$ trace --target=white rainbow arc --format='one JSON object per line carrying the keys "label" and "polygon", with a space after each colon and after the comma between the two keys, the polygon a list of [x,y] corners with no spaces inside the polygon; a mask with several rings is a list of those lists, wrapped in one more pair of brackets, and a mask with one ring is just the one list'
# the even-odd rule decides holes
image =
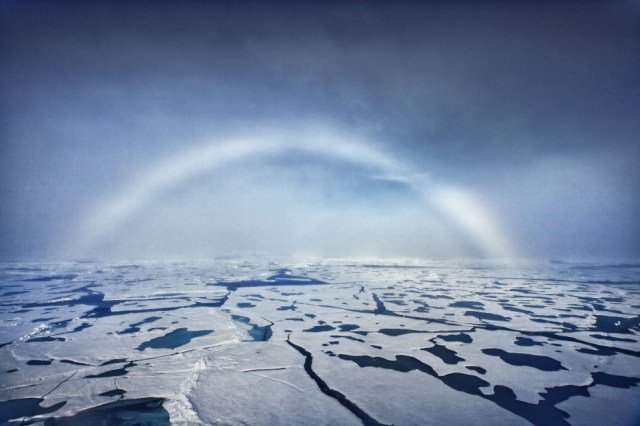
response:
{"label": "white rainbow arc", "polygon": [[507,237],[501,232],[493,216],[478,198],[468,191],[456,187],[439,185],[427,180],[412,172],[412,168],[370,143],[334,130],[308,128],[293,134],[275,131],[265,131],[252,137],[235,137],[201,145],[173,156],[152,166],[141,174],[133,183],[114,196],[106,199],[90,210],[79,230],[80,239],[74,246],[82,250],[97,244],[107,235],[115,232],[161,194],[178,187],[196,176],[214,171],[223,166],[266,156],[277,156],[292,152],[302,152],[323,158],[333,159],[368,168],[375,172],[407,183],[422,197],[426,199],[475,241],[478,246],[488,255],[495,258],[507,259],[513,257],[514,250]]}

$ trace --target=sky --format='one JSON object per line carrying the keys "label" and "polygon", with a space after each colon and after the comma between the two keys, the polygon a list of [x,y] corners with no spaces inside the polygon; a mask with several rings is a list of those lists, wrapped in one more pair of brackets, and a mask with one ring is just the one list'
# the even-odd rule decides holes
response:
{"label": "sky", "polygon": [[224,255],[285,254],[320,256],[433,258],[480,257],[562,259],[623,259],[640,257],[640,3],[629,1],[512,1],[142,2],[1,1],[0,13],[0,259],[203,259]]}

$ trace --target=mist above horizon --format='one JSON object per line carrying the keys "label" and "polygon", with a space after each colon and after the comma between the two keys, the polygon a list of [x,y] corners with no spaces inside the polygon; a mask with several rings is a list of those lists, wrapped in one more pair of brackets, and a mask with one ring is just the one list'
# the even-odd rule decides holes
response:
{"label": "mist above horizon", "polygon": [[259,253],[323,256],[436,257],[637,258],[640,254],[640,197],[639,147],[640,40],[637,29],[638,9],[631,3],[495,3],[496,8],[441,2],[410,3],[252,4],[247,8],[229,3],[159,3],[151,15],[142,3],[110,4],[4,2],[1,7],[0,118],[2,122],[0,225],[0,256],[5,259],[143,259],[192,258]]}

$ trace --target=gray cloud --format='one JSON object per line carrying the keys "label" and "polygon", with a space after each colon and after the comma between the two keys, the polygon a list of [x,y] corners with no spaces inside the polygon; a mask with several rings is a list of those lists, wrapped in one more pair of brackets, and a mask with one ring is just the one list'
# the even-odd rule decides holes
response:
{"label": "gray cloud", "polygon": [[[47,255],[76,228],[84,210],[102,196],[120,191],[142,170],[203,140],[266,125],[294,128],[308,121],[330,123],[366,138],[381,141],[387,151],[436,180],[471,188],[492,206],[505,225],[531,256],[638,256],[640,229],[635,213],[640,206],[639,143],[640,43],[637,6],[630,2],[439,2],[254,3],[250,5],[220,2],[159,3],[3,2],[0,46],[4,60],[0,68],[2,140],[2,252],[5,257]],[[385,239],[402,235],[380,252],[421,255],[439,251],[419,248],[404,231],[385,222]],[[273,249],[293,251],[325,243],[306,244],[301,237]],[[227,249],[200,243],[184,249],[189,255]],[[164,221],[183,223],[188,207],[164,216]],[[365,242],[353,236],[342,244],[357,252]],[[344,170],[334,170],[337,181],[358,182]],[[242,204],[230,189],[220,199]],[[284,166],[281,173],[296,179],[303,175]],[[385,190],[377,188],[360,197],[374,199]],[[443,242],[433,245],[449,254],[457,251]],[[236,251],[252,245],[249,237],[234,247]],[[300,195],[300,188],[288,189],[282,196]],[[191,221],[195,234],[205,221]],[[140,244],[158,233],[149,229]],[[354,191],[343,196],[357,204]],[[246,222],[233,232],[249,229]],[[268,250],[270,237],[260,243]]]}

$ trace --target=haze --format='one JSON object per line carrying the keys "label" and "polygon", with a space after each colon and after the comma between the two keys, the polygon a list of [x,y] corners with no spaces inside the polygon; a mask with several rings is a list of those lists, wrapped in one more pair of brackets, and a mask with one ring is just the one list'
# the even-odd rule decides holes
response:
{"label": "haze", "polygon": [[325,256],[396,257],[638,258],[640,251],[640,143],[640,27],[638,2],[260,2],[239,4],[235,2],[1,2],[0,122],[1,152],[0,256],[6,259],[109,259],[202,258],[260,253]]}

